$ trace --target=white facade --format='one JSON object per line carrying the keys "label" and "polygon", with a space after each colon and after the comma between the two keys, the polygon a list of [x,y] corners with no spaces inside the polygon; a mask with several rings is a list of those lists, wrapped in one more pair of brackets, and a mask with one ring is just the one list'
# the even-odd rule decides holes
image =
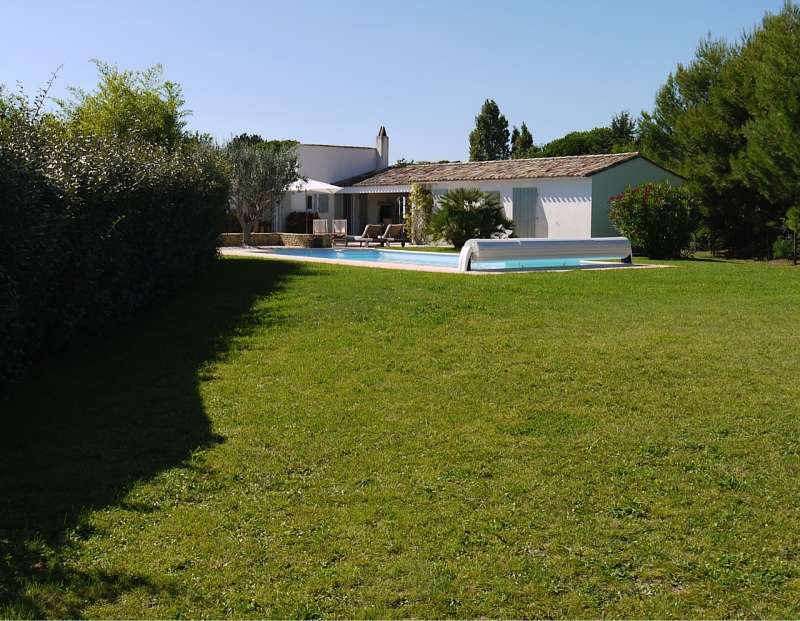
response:
{"label": "white facade", "polygon": [[[381,127],[375,139],[375,147],[369,147],[314,144],[298,144],[298,157],[300,164],[300,173],[302,177],[327,183],[380,170],[389,166],[389,139],[384,128]],[[309,206],[311,211],[329,219],[333,219],[336,200],[334,195],[301,192],[288,192],[281,201],[273,206],[272,223],[272,231],[284,231],[287,214],[293,212],[305,212]],[[380,209],[376,205],[375,213]]]}
{"label": "white facade", "polygon": [[[428,185],[434,194],[441,193],[458,188],[477,188],[482,191],[499,193],[500,201],[508,218],[514,220],[513,192],[515,188],[536,188],[538,192],[535,219],[535,237],[591,237],[592,193],[592,177],[563,177],[559,178],[527,179],[494,181],[465,181],[433,182]],[[386,202],[387,195],[406,194],[412,189],[408,185],[344,188],[341,193],[367,194],[370,223],[379,222],[379,203]]]}
{"label": "white facade", "polygon": [[[507,217],[517,222],[519,235],[543,238],[580,238],[612,236],[618,234],[608,218],[609,199],[631,185],[637,185],[645,181],[668,181],[679,185],[683,179],[634,154],[634,157],[587,176],[570,176],[505,180],[470,180],[427,183],[435,197],[455,188],[477,188],[484,192],[497,193]],[[360,233],[366,224],[382,224],[401,221],[406,198],[411,189],[410,185],[381,185],[369,186],[360,184],[344,187],[332,194],[320,194],[308,192],[289,192],[273,212],[273,231],[283,231],[288,213],[310,211],[330,221],[336,218],[347,218],[349,233]],[[306,178],[333,184],[340,180],[376,173],[388,167],[389,155],[389,138],[382,126],[375,140],[375,147],[359,147],[304,144],[298,146],[301,174]],[[515,191],[519,201],[516,214],[514,205]]]}
{"label": "white facade", "polygon": [[381,159],[376,148],[368,147],[333,146],[325,145],[300,144],[298,148],[298,155],[300,163],[300,172],[303,177],[329,183],[381,169]]}
{"label": "white facade", "polygon": [[498,192],[507,218],[514,219],[513,193],[514,188],[535,187],[538,191],[535,219],[535,237],[591,237],[591,215],[592,203],[591,178],[577,177],[559,178],[531,179],[495,181],[474,181],[438,183],[431,184],[432,191],[447,190],[463,187],[477,188],[485,192]]}

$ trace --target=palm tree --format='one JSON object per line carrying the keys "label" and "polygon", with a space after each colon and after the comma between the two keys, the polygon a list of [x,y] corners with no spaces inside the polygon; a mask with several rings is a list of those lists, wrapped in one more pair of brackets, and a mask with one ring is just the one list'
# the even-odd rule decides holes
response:
{"label": "palm tree", "polygon": [[439,209],[431,217],[430,233],[434,238],[446,240],[459,250],[468,239],[497,237],[508,233],[513,227],[513,222],[507,218],[495,194],[483,192],[478,189],[457,188],[444,194],[439,201]]}

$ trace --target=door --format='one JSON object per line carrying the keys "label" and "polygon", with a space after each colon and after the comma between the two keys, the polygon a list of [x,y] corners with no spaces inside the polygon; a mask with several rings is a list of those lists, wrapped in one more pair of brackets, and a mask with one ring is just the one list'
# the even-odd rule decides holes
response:
{"label": "door", "polygon": [[369,222],[368,207],[368,196],[365,194],[358,195],[358,229],[353,231],[354,234],[360,234]]}
{"label": "door", "polygon": [[514,230],[516,237],[523,238],[532,238],[536,236],[535,226],[538,191],[536,188],[513,188],[512,205],[512,218],[515,225]]}
{"label": "door", "polygon": [[341,218],[347,220],[347,234],[353,234],[354,225],[353,216],[353,210],[352,205],[353,195],[346,194],[341,196],[342,202],[342,211]]}

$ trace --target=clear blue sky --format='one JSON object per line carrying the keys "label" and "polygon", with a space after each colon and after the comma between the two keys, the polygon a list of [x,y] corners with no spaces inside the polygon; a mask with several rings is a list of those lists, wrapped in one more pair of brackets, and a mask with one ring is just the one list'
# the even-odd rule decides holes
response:
{"label": "clear blue sky", "polygon": [[655,91],[677,63],[691,58],[698,41],[708,33],[733,39],[754,26],[767,10],[779,11],[783,0],[676,0],[656,2],[618,0],[489,2],[441,1],[295,2],[144,0],[121,2],[41,1],[33,4],[12,0],[1,0],[0,81],[13,89],[17,82],[33,93],[59,65],[63,65],[53,94],[61,95],[68,84],[91,88],[97,81],[91,57],[135,69],[163,63],[168,78],[180,83],[191,111],[189,126],[224,139],[243,131],[307,142],[371,145],[381,123],[388,128],[391,159],[465,159],[468,134],[483,100],[494,98],[512,125],[526,121],[538,143],[571,131],[606,124],[614,112],[627,109],[634,113],[651,108]]}

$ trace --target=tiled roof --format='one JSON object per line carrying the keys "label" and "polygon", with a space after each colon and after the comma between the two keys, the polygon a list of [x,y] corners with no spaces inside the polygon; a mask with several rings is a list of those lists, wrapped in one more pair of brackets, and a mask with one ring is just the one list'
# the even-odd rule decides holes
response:
{"label": "tiled roof", "polygon": [[574,156],[489,161],[436,164],[411,164],[386,168],[335,182],[334,185],[343,187],[390,186],[449,181],[474,181],[524,179],[555,177],[588,177],[601,171],[639,156],[637,152]]}

